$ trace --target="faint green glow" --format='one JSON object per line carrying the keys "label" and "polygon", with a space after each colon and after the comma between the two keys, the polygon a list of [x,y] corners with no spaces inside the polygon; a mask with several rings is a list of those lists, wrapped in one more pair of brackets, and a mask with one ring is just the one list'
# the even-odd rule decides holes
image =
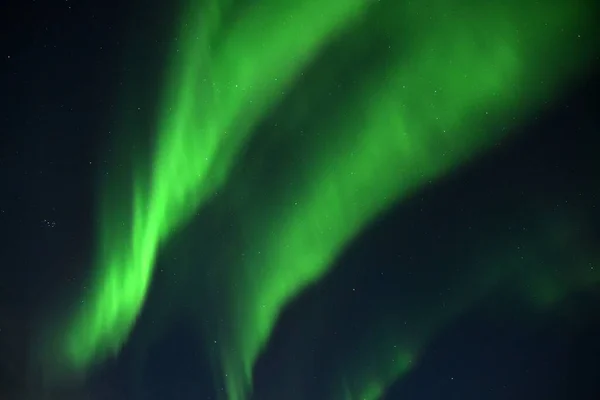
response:
{"label": "faint green glow", "polygon": [[[376,400],[381,398],[385,393],[389,384],[394,381],[396,377],[409,371],[417,361],[413,351],[406,349],[406,343],[400,340],[398,325],[397,321],[388,321],[384,324],[375,327],[361,339],[359,343],[348,350],[348,354],[344,358],[344,365],[339,365],[342,384],[341,389],[336,385],[334,394],[328,396],[333,400]],[[361,365],[351,370],[344,367],[349,361],[352,366]]]}
{"label": "faint green glow", "polygon": [[[576,235],[570,240],[563,237],[566,231],[569,235],[587,226],[584,218],[572,207],[565,215],[571,228],[565,227],[557,216],[534,210],[532,219],[533,229],[526,235],[516,238],[512,234],[505,237],[493,237],[495,242],[474,255],[472,262],[476,268],[464,268],[472,272],[467,275],[456,275],[452,281],[444,283],[452,291],[444,295],[443,307],[436,299],[429,304],[419,304],[409,308],[421,316],[415,319],[403,313],[375,317],[380,323],[364,330],[361,341],[346,351],[335,367],[338,384],[328,398],[344,400],[374,400],[382,398],[388,387],[418,364],[418,352],[425,352],[429,342],[450,322],[478,305],[479,300],[493,292],[508,291],[504,295],[514,298],[515,286],[525,298],[525,303],[518,299],[519,306],[529,311],[546,312],[555,307],[568,295],[600,284],[600,273],[593,267],[598,264],[598,251],[582,245],[580,237]],[[401,322],[406,315],[411,319],[410,323]],[[517,244],[530,250],[516,250]],[[407,360],[397,364],[394,360]]]}

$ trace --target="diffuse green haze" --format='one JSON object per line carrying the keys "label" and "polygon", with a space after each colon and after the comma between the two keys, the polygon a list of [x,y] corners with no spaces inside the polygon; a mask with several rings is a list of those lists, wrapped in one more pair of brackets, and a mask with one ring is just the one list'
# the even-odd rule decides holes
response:
{"label": "diffuse green haze", "polygon": [[[347,243],[370,221],[393,203],[407,196],[424,184],[445,174],[503,138],[508,129],[497,127],[498,123],[528,115],[569,80],[589,54],[579,53],[578,34],[590,33],[582,4],[565,1],[548,3],[532,2],[434,2],[389,3],[385,11],[395,16],[394,23],[408,28],[407,38],[398,38],[396,44],[408,39],[409,45],[391,51],[391,66],[385,74],[373,78],[359,90],[342,118],[327,124],[303,166],[305,179],[286,186],[279,206],[251,218],[248,251],[241,266],[241,273],[231,274],[237,285],[235,298],[231,299],[234,327],[245,327],[229,333],[222,346],[229,398],[238,399],[247,394],[253,365],[286,303],[307,286],[324,275]],[[383,374],[391,380],[375,385],[379,389],[390,383],[394,374]],[[357,399],[366,394],[356,393]]]}
{"label": "diffuse green haze", "polygon": [[598,285],[600,281],[600,273],[596,267],[599,261],[597,248],[590,246],[583,239],[588,233],[589,216],[578,211],[575,204],[559,215],[554,208],[550,214],[541,203],[538,208],[532,210],[527,232],[506,232],[503,237],[494,232],[484,233],[480,244],[485,244],[472,254],[468,261],[473,265],[461,265],[461,270],[470,272],[456,275],[451,281],[444,281],[444,287],[453,288],[444,293],[443,301],[439,298],[410,307],[419,317],[408,315],[404,312],[390,313],[379,319],[379,325],[373,324],[378,329],[366,329],[359,343],[346,350],[334,368],[338,383],[327,398],[343,400],[374,400],[382,398],[388,386],[419,363],[419,353],[425,351],[428,344],[446,324],[478,305],[478,301],[490,294],[506,296],[517,303],[524,316],[531,317],[533,313],[552,311],[564,297]]}
{"label": "diffuse green haze", "polygon": [[[152,164],[149,182],[143,179],[143,167],[137,173],[133,203],[105,205],[106,214],[100,219],[110,221],[113,214],[123,215],[121,208],[132,208],[130,232],[123,233],[123,221],[103,227],[96,277],[89,293],[65,328],[59,330],[58,346],[61,363],[74,370],[84,370],[92,363],[118,351],[130,332],[142,305],[151,280],[153,265],[160,244],[202,204],[224,180],[238,150],[243,144],[255,123],[327,40],[358,16],[368,2],[364,0],[333,1],[304,0],[300,1],[271,1],[249,9],[229,26],[220,26],[221,10],[217,2],[203,3],[188,10],[174,55],[175,61],[170,75],[159,122],[156,152]],[[206,4],[210,11],[204,14]],[[305,28],[310,20],[310,29]]]}
{"label": "diffuse green haze", "polygon": [[577,204],[568,204],[566,210],[560,213],[554,208],[550,217],[547,212],[538,217],[539,230],[540,234],[520,247],[520,260],[528,267],[519,269],[519,277],[512,282],[516,293],[523,299],[528,308],[538,312],[546,312],[560,306],[561,302],[574,293],[596,287],[600,281],[600,255],[597,244],[590,239],[594,235],[591,227],[595,220],[589,214],[584,206]]}
{"label": "diffuse green haze", "polygon": [[343,360],[356,366],[356,360],[360,361],[360,367],[353,370],[342,367],[339,372],[342,376],[341,383],[334,382],[335,388],[328,398],[335,400],[377,400],[383,396],[389,384],[402,374],[410,370],[416,361],[416,354],[413,349],[408,349],[406,343],[401,340],[401,334],[402,330],[397,327],[399,321],[388,321],[371,330],[369,334],[361,338],[360,342],[349,351],[348,357]]}

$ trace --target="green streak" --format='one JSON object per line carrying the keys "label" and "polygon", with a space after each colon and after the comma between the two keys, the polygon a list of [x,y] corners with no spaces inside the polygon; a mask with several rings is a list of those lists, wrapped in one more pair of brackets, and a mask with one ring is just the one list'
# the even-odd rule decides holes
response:
{"label": "green streak", "polygon": [[[371,221],[393,203],[406,197],[430,181],[442,177],[502,139],[509,130],[496,127],[499,121],[509,120],[529,114],[566,82],[585,58],[574,56],[582,13],[578,3],[564,1],[546,4],[511,1],[470,3],[433,1],[404,4],[388,2],[384,11],[398,18],[390,18],[394,24],[408,28],[407,37],[414,41],[407,46],[399,46],[404,38],[397,38],[398,52],[392,55],[391,68],[367,82],[341,118],[327,125],[308,156],[302,179],[287,186],[276,207],[250,218],[248,251],[239,274],[234,274],[236,293],[230,300],[233,325],[238,329],[225,334],[222,347],[228,392],[231,399],[241,399],[247,393],[253,364],[265,345],[281,311],[292,298],[324,275],[347,244]],[[391,382],[387,380],[375,386],[383,387]]]}
{"label": "green streak", "polygon": [[[92,287],[79,308],[65,326],[60,327],[52,346],[58,347],[58,354],[52,352],[67,369],[80,371],[112,354],[117,353],[131,331],[149,288],[155,259],[160,246],[175,230],[188,220],[202,203],[224,182],[237,154],[258,120],[277,99],[326,41],[360,14],[367,0],[328,1],[318,0],[270,1],[249,9],[232,24],[221,26],[223,11],[216,2],[191,7],[186,16],[176,50],[158,126],[158,138],[149,178],[145,179],[142,167],[135,174],[133,203],[103,205],[105,213],[99,218],[105,223],[101,232],[98,261]],[[117,223],[113,215],[126,216]],[[311,21],[310,29],[306,29],[306,21]]]}

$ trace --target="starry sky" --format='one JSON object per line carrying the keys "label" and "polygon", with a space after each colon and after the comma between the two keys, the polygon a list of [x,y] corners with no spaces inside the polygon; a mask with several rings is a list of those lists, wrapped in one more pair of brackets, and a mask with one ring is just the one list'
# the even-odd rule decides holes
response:
{"label": "starry sky", "polygon": [[600,316],[600,166],[597,160],[598,136],[597,5],[587,0],[526,1],[260,0],[138,1],[27,1],[10,1],[2,8],[0,183],[0,397],[9,399],[418,400],[441,399],[596,399],[599,393]]}

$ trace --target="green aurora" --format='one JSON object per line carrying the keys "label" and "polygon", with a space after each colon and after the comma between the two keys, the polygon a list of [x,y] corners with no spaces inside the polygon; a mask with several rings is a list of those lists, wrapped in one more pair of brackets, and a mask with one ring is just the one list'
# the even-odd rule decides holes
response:
{"label": "green aurora", "polygon": [[[253,368],[265,347],[284,307],[305,289],[325,276],[349,243],[378,216],[425,185],[448,174],[505,139],[519,121],[530,116],[581,73],[592,56],[593,19],[587,2],[560,0],[552,2],[437,0],[417,2],[350,0],[269,0],[234,10],[232,3],[214,0],[192,3],[183,13],[178,43],[172,53],[156,126],[156,140],[150,170],[140,162],[135,171],[134,193],[127,202],[101,205],[99,246],[91,288],[80,307],[52,332],[58,336],[59,357],[69,370],[83,371],[119,352],[132,330],[146,298],[158,252],[229,180],[250,138],[259,134],[258,125],[293,93],[312,64],[335,44],[356,57],[375,57],[373,71],[355,82],[331,116],[306,133],[302,161],[287,173],[287,184],[276,185],[272,193],[249,204],[239,223],[244,232],[246,255],[227,267],[228,284],[236,288],[221,295],[222,313],[229,326],[245,328],[219,331],[219,356],[213,367],[226,383],[224,399],[245,400],[252,396]],[[494,274],[441,315],[432,312],[420,328],[421,340],[396,348],[401,335],[392,322],[363,341],[352,358],[370,356],[370,369],[341,371],[334,399],[378,399],[410,366],[437,328],[463,311],[510,272],[500,265]],[[558,281],[530,276],[519,279],[540,292],[544,304],[551,305],[568,292],[590,283],[588,278]],[[311,82],[306,88],[326,87],[327,73]],[[351,66],[341,65],[332,74],[343,74]],[[364,48],[372,46],[382,50],[374,56]],[[301,97],[296,108],[311,109]],[[125,227],[116,215],[127,217]],[[278,132],[270,132],[276,144]],[[389,347],[397,352],[390,358]]]}

